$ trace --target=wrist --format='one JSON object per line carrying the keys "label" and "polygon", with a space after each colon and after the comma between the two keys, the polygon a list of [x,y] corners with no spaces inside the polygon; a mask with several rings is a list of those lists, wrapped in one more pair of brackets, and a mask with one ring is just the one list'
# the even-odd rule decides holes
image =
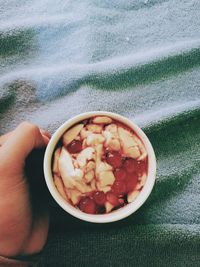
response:
{"label": "wrist", "polygon": [[13,222],[12,226],[9,222],[7,225],[7,228],[4,224],[4,227],[1,223],[0,238],[0,255],[7,257],[13,257],[20,254],[21,253],[23,253],[23,250],[29,236],[29,229],[25,229],[24,227],[19,227],[15,224]]}

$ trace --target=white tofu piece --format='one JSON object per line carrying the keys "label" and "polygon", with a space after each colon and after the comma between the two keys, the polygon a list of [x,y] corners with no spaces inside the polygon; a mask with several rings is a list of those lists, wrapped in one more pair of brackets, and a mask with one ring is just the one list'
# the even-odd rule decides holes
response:
{"label": "white tofu piece", "polygon": [[105,127],[105,130],[111,133],[113,138],[117,138],[118,139],[119,138],[118,129],[117,125],[113,123],[114,124],[111,124]]}
{"label": "white tofu piece", "polygon": [[101,192],[102,191],[105,193],[109,192],[111,190],[111,186],[108,186],[101,188]]}
{"label": "white tofu piece", "polygon": [[75,189],[70,189],[70,195],[71,197],[70,198],[73,204],[73,205],[77,205],[78,204],[80,200],[83,195],[82,193],[81,195],[81,192]]}
{"label": "white tofu piece", "polygon": [[106,130],[104,131],[102,132],[104,133],[102,133],[105,138],[105,145],[107,145],[110,141],[111,139],[112,141],[113,136],[111,132]]}
{"label": "white tofu piece", "polygon": [[87,183],[91,182],[95,175],[95,174],[94,170],[91,170],[84,175],[84,179],[86,182]]}
{"label": "white tofu piece", "polygon": [[115,179],[114,175],[112,171],[103,171],[99,173],[99,180],[101,188],[103,188],[107,186],[112,185],[114,183]]}
{"label": "white tofu piece", "polygon": [[99,191],[103,191],[105,193],[111,190],[111,186],[109,186],[101,187],[101,185],[99,181],[97,181],[96,184],[96,186]]}
{"label": "white tofu piece", "polygon": [[141,176],[140,181],[142,185],[143,187],[145,183],[147,178],[147,174],[145,173]]}
{"label": "white tofu piece", "polygon": [[71,143],[75,138],[76,140],[76,138],[84,126],[84,124],[79,124],[77,125],[76,125],[70,129],[66,132],[64,134],[62,140],[63,140],[63,144],[66,146]]}
{"label": "white tofu piece", "polygon": [[99,161],[97,165],[96,163],[96,174],[98,177],[100,173],[103,172],[108,171],[112,171],[113,169],[113,167],[107,163],[102,161],[100,161],[100,163]]}
{"label": "white tofu piece", "polygon": [[96,166],[94,161],[90,160],[92,161],[89,161],[85,167],[85,171],[86,173],[96,168],[94,167]]}
{"label": "white tofu piece", "polygon": [[54,153],[53,164],[53,165],[52,169],[54,173],[59,174],[59,170],[58,161],[60,156],[61,150],[60,146],[59,148],[56,149]]}
{"label": "white tofu piece", "polygon": [[114,124],[112,124],[107,126],[105,131],[103,131],[103,134],[106,140],[105,141],[105,147],[108,148],[113,151],[113,150],[115,151],[119,151],[121,147],[119,139],[119,136],[117,130],[117,126]]}
{"label": "white tofu piece", "polygon": [[86,140],[86,144],[89,146],[95,146],[99,144],[101,144],[105,141],[105,137],[101,134],[95,134],[93,133],[89,135],[88,136]]}
{"label": "white tofu piece", "polygon": [[92,191],[91,186],[90,186],[86,184],[82,181],[75,181],[75,188],[82,193],[86,193]]}
{"label": "white tofu piece", "polygon": [[111,203],[107,201],[105,204],[106,212],[107,213],[109,213],[114,207]]}
{"label": "white tofu piece", "polygon": [[73,176],[74,180],[79,180],[77,181],[82,180],[84,174],[82,170],[78,168],[75,168],[74,171],[74,175]]}
{"label": "white tofu piece", "polygon": [[94,122],[92,123],[99,124],[109,124],[113,121],[112,120],[110,117],[104,116],[99,116],[95,117],[92,121]]}
{"label": "white tofu piece", "polygon": [[130,147],[125,150],[124,151],[126,155],[126,156],[136,159],[140,157],[140,151],[138,147],[139,146],[133,146],[135,147]]}
{"label": "white tofu piece", "polygon": [[139,157],[141,153],[138,147],[138,143],[137,143],[135,138],[132,133],[125,129],[121,127],[118,127],[118,131],[122,148],[125,155],[126,156],[130,157],[135,159]]}
{"label": "white tofu piece", "polygon": [[127,199],[128,203],[130,203],[134,201],[138,196],[140,192],[141,191],[135,190],[133,191],[128,193]]}
{"label": "white tofu piece", "polygon": [[101,144],[99,144],[95,147],[96,151],[96,165],[99,164],[100,164],[103,152],[103,145]]}
{"label": "white tofu piece", "polygon": [[79,169],[75,169],[73,164],[71,155],[68,152],[64,147],[62,147],[61,152],[59,159],[58,166],[59,164],[59,170],[65,187],[69,188],[73,188],[75,185],[75,180],[81,180],[83,176],[83,171]]}
{"label": "white tofu piece", "polygon": [[144,146],[144,145],[140,139],[134,134],[133,136],[138,145],[140,152],[141,155],[140,156],[138,159],[138,160],[142,160],[146,158],[147,154],[147,152]]}
{"label": "white tofu piece", "polygon": [[88,147],[86,148],[79,153],[77,157],[77,161],[80,167],[84,167],[86,165],[87,161],[95,158],[95,152],[94,148],[90,147]]}
{"label": "white tofu piece", "polygon": [[96,190],[97,189],[96,185],[96,181],[97,180],[93,179],[90,184],[92,191]]}
{"label": "white tofu piece", "polygon": [[64,186],[61,178],[55,174],[54,175],[54,182],[57,189],[60,195],[66,200],[68,200],[67,195],[66,197]]}
{"label": "white tofu piece", "polygon": [[145,184],[147,178],[147,174],[145,172],[139,179],[139,181],[136,187],[137,190],[141,189]]}
{"label": "white tofu piece", "polygon": [[93,133],[101,133],[103,129],[102,125],[94,124],[90,124],[86,125],[87,130]]}
{"label": "white tofu piece", "polygon": [[80,135],[82,139],[86,139],[91,133],[92,135],[92,132],[87,130],[86,129],[85,127],[81,130]]}
{"label": "white tofu piece", "polygon": [[110,150],[114,151],[118,151],[122,148],[121,147],[120,143],[118,139],[111,139],[107,144],[107,146]]}

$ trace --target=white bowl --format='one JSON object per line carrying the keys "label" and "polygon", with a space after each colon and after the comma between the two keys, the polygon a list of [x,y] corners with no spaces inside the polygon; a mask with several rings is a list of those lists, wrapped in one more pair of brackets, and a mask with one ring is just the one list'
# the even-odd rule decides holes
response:
{"label": "white bowl", "polygon": [[[98,111],[88,112],[78,115],[71,119],[67,121],[58,128],[51,138],[46,150],[44,158],[44,173],[46,182],[49,190],[51,194],[56,201],[65,211],[74,216],[82,220],[95,223],[105,223],[117,221],[126,217],[138,210],[146,200],[150,194],[154,185],[156,176],[156,160],[153,148],[149,140],[142,130],[136,125],[131,121],[124,117],[115,113],[110,112]],[[138,196],[134,201],[119,209],[107,214],[94,215],[85,213],[78,209],[74,207],[63,199],[57,190],[54,183],[52,173],[52,158],[55,147],[61,137],[65,131],[75,124],[81,121],[97,115],[103,115],[108,116],[118,121],[123,123],[136,132],[143,142],[147,151],[148,155],[148,173],[146,182],[143,188]]]}

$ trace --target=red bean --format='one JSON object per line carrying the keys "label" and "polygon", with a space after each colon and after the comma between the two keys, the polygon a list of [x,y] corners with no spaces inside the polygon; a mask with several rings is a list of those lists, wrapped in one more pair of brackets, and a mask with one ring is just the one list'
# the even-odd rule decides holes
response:
{"label": "red bean", "polygon": [[73,153],[79,153],[82,149],[82,142],[78,140],[73,140],[67,147],[67,151],[68,149],[69,153],[75,154]]}
{"label": "red bean", "polygon": [[128,174],[126,177],[125,181],[126,185],[126,189],[127,193],[133,191],[135,188],[137,184],[138,180],[138,175],[135,173],[131,173],[133,174]]}
{"label": "red bean", "polygon": [[119,168],[121,166],[122,162],[122,158],[120,154],[121,153],[115,152],[114,151],[112,152],[107,153],[106,158],[107,163],[111,165],[111,166],[115,168]]}
{"label": "red bean", "polygon": [[100,205],[104,205],[106,201],[106,196],[104,192],[100,191],[96,191],[95,193],[94,191],[93,198],[96,203],[96,204]]}
{"label": "red bean", "polygon": [[120,196],[125,194],[126,192],[126,185],[124,181],[122,181],[116,180],[112,186],[112,191],[113,191],[115,195]]}
{"label": "red bean", "polygon": [[117,169],[114,171],[114,175],[117,180],[123,181],[125,179],[126,175],[126,171],[125,170],[121,168],[122,169]]}
{"label": "red bean", "polygon": [[108,202],[110,202],[110,204],[112,204],[114,206],[118,206],[119,204],[119,202],[117,196],[113,193],[109,191],[109,192],[106,193],[106,197]]}
{"label": "red bean", "polygon": [[129,173],[136,172],[137,170],[137,166],[138,164],[136,160],[131,158],[127,159],[126,159],[123,165],[127,172]]}
{"label": "red bean", "polygon": [[86,213],[91,214],[95,214],[96,212],[96,205],[94,201],[93,199],[92,201],[92,199],[88,197],[83,197],[85,198],[82,198],[79,204],[79,206],[80,210]]}

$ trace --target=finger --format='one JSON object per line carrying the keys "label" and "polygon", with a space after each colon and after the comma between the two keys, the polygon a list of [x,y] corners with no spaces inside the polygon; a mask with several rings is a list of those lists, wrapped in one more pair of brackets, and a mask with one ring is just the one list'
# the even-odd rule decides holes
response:
{"label": "finger", "polygon": [[50,138],[45,135],[42,134],[43,139],[45,143],[46,146],[49,142],[50,140]]}
{"label": "finger", "polygon": [[25,122],[24,122],[17,127],[9,138],[9,142],[5,142],[0,151],[0,155],[1,161],[0,163],[1,167],[1,171],[2,169],[6,172],[9,172],[11,168],[17,172],[19,172],[23,170],[25,160],[28,155],[33,149],[45,147],[48,141],[47,138],[42,135],[38,127],[32,124]]}
{"label": "finger", "polygon": [[43,129],[40,129],[41,134],[49,138],[50,139],[51,138],[51,134],[47,131]]}
{"label": "finger", "polygon": [[9,132],[1,136],[0,137],[0,146],[2,146],[9,138],[13,133],[13,131],[11,132]]}
{"label": "finger", "polygon": [[[43,129],[40,129],[40,131],[44,139],[46,145],[47,145],[51,137],[51,134],[47,131]],[[1,136],[0,137],[0,146],[2,146],[9,138],[13,133],[15,131],[10,131],[12,132],[9,132]]]}
{"label": "finger", "polygon": [[22,251],[26,254],[30,254],[39,253],[43,248],[47,240],[48,233],[49,227],[49,216],[46,212],[46,214],[44,214],[40,217],[35,219],[33,226],[32,225],[32,230],[29,239],[28,238],[27,243],[24,244],[24,251]]}

